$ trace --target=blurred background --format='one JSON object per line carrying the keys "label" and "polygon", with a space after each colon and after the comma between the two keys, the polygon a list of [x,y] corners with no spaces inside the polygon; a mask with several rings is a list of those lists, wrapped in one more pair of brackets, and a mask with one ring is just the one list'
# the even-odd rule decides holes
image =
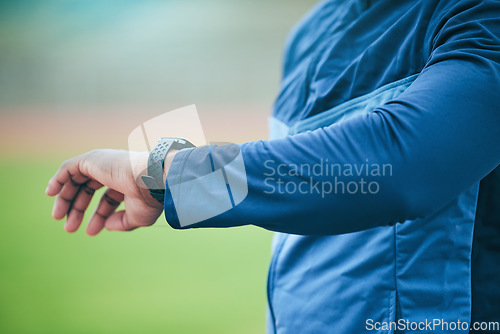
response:
{"label": "blurred background", "polygon": [[241,142],[267,138],[267,118],[279,86],[283,46],[288,32],[316,1],[306,0],[141,0],[48,0],[42,1],[0,0],[0,333],[263,333],[265,326],[266,291],[265,286],[272,233],[253,227],[218,230],[173,231],[162,217],[153,227],[128,233],[105,232],[94,238],[87,237],[82,230],[70,235],[63,231],[63,223],[50,218],[53,199],[44,195],[47,182],[63,160],[95,148],[126,148],[128,132],[149,118],[186,105],[196,104],[208,141]]}

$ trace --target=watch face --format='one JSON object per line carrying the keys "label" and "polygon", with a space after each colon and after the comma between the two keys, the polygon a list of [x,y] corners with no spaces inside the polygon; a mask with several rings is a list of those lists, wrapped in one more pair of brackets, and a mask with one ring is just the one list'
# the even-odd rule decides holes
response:
{"label": "watch face", "polygon": [[166,138],[172,141],[171,146],[172,144],[172,149],[180,149],[194,147],[196,146],[191,143],[191,142],[183,138],[168,138],[168,137]]}

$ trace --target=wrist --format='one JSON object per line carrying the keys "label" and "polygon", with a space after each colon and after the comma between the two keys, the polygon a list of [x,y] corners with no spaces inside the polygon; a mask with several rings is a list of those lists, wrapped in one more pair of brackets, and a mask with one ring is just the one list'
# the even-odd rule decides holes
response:
{"label": "wrist", "polygon": [[141,197],[146,204],[151,207],[160,208],[164,207],[160,203],[151,196],[150,191],[144,183],[141,177],[143,175],[147,175],[148,160],[149,156],[149,152],[130,152],[132,158],[133,164],[133,172],[136,184]]}
{"label": "wrist", "polygon": [[[148,164],[149,152],[133,152],[134,156],[134,173],[140,194],[146,204],[153,207],[163,207],[157,200],[152,197],[150,191],[144,183],[141,178],[142,175],[147,175],[147,168]],[[163,178],[163,182],[165,185],[170,166],[175,157],[175,155],[179,150],[172,150],[167,153],[164,161]]]}
{"label": "wrist", "polygon": [[149,189],[151,197],[163,206],[165,193],[166,179],[169,169],[174,159],[175,153],[182,148],[194,147],[194,145],[188,141],[182,138],[170,137],[162,137],[150,153],[148,158],[147,167],[147,175],[142,175],[141,178],[145,186]]}

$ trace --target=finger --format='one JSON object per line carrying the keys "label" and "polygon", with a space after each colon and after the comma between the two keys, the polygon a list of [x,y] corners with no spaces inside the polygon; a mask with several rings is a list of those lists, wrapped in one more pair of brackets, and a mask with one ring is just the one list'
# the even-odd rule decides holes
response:
{"label": "finger", "polygon": [[130,231],[135,229],[139,227],[131,223],[127,216],[126,212],[124,210],[117,212],[116,212],[107,219],[105,223],[105,228],[110,231]]}
{"label": "finger", "polygon": [[70,178],[62,187],[62,189],[57,196],[54,204],[52,214],[53,218],[58,220],[62,219],[67,215],[72,204],[79,190],[81,185],[77,183]]}
{"label": "finger", "polygon": [[86,230],[87,234],[92,236],[96,235],[104,228],[106,220],[113,214],[124,198],[123,194],[112,189],[108,188],[103,195],[97,208],[90,220]]}
{"label": "finger", "polygon": [[76,157],[63,163],[59,169],[54,176],[50,179],[47,187],[46,192],[49,196],[54,196],[58,194],[63,190],[65,185],[71,180],[78,184],[84,184],[89,178],[81,173],[80,169],[80,165],[81,157]]}
{"label": "finger", "polygon": [[75,199],[69,209],[65,226],[65,230],[68,232],[74,232],[78,229],[81,224],[86,210],[96,190],[102,187],[102,184],[94,180],[92,180],[82,185],[81,185],[79,189]]}

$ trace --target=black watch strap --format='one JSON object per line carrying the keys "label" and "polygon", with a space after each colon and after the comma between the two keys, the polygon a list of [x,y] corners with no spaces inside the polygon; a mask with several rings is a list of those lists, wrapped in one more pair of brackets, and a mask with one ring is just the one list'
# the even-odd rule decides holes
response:
{"label": "black watch strap", "polygon": [[165,189],[165,185],[163,179],[164,165],[165,157],[170,150],[179,150],[185,148],[195,147],[194,145],[185,139],[181,138],[163,137],[158,142],[150,154],[148,160],[147,175],[140,176],[142,179],[146,186],[149,190],[152,197],[162,204],[164,203]]}

